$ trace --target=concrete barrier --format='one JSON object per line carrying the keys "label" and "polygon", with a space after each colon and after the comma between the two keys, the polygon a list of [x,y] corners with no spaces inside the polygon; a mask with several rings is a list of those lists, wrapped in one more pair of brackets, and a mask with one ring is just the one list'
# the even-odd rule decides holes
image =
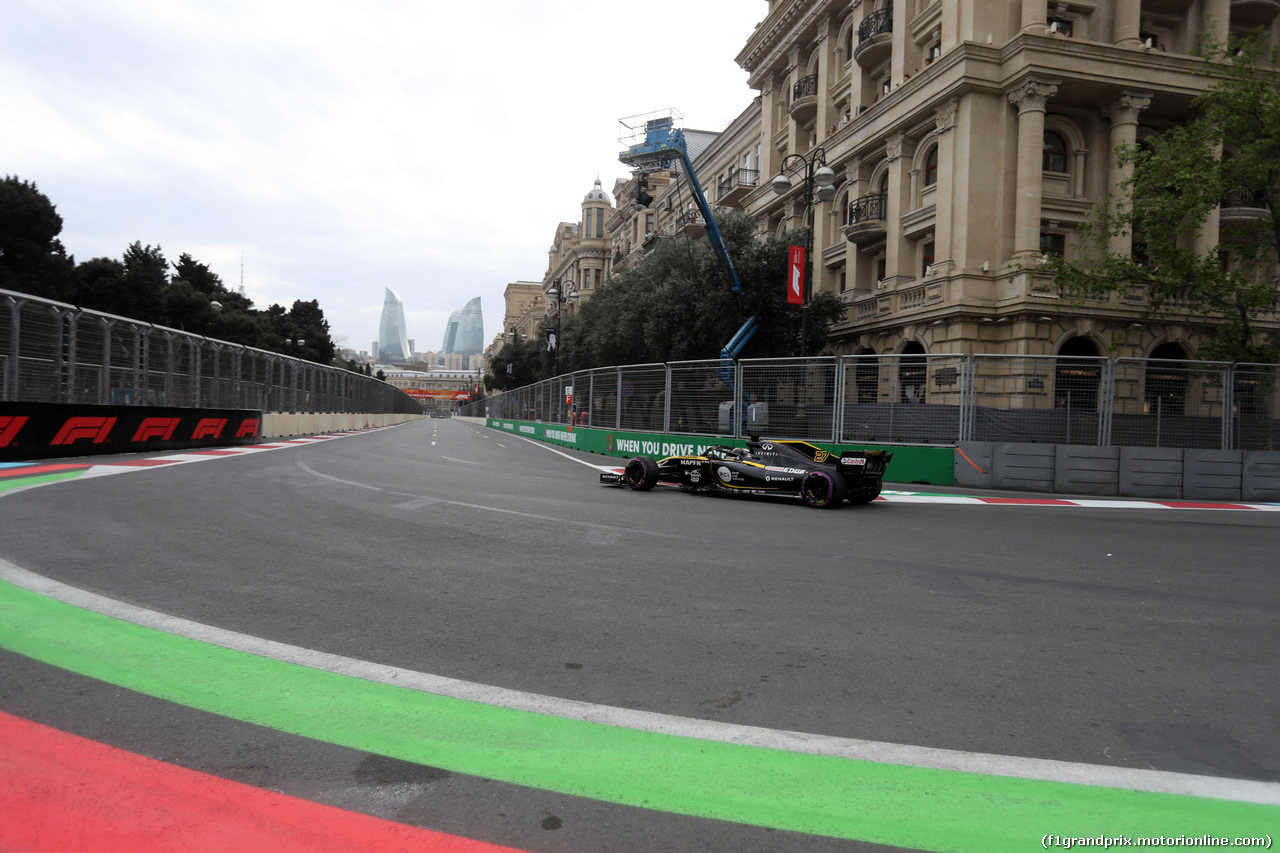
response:
{"label": "concrete barrier", "polygon": [[1055,445],[1054,491],[1079,494],[1113,496],[1118,493],[1120,448],[1108,446]]}
{"label": "concrete barrier", "polygon": [[1167,499],[1181,499],[1183,492],[1183,449],[1177,448],[1123,447],[1120,453],[1120,467],[1119,494],[1128,497]]}
{"label": "concrete barrier", "polygon": [[1243,480],[1243,454],[1239,451],[1205,450],[1186,449],[1184,453],[1183,476],[1183,498],[1190,500],[1227,501],[1241,500]]}
{"label": "concrete barrier", "polygon": [[1280,451],[1245,451],[1243,455],[1242,486],[1242,498],[1247,501],[1262,502],[1271,502],[1280,501]]}
{"label": "concrete barrier", "polygon": [[996,444],[992,442],[961,442],[956,449],[953,470],[953,484],[973,488],[992,488]]}
{"label": "concrete barrier", "polygon": [[954,464],[954,484],[968,487],[1073,494],[1175,500],[1280,502],[1280,451],[1186,450],[1175,448],[1116,447],[978,442],[964,442],[957,446]]}
{"label": "concrete barrier", "polygon": [[992,470],[992,487],[1000,489],[1049,492],[1054,491],[1056,470],[1056,446],[1051,444],[1009,444],[996,444]]}
{"label": "concrete barrier", "polygon": [[426,415],[408,414],[320,413],[316,414],[291,413],[263,413],[263,439],[301,436],[375,428],[396,425],[423,418]]}

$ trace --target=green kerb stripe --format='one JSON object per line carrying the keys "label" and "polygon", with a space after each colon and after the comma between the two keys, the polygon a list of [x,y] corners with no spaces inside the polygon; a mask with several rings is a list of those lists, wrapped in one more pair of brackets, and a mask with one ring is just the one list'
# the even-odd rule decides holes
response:
{"label": "green kerb stripe", "polygon": [[0,480],[0,492],[61,481],[81,476],[88,468],[67,471],[32,477],[13,477]]}
{"label": "green kerb stripe", "polygon": [[610,802],[741,823],[934,851],[1025,851],[1040,844],[1041,836],[1262,835],[1280,825],[1280,807],[895,765],[712,742],[560,718],[448,698],[280,662],[168,634],[51,600],[7,583],[0,583],[0,646],[68,670],[180,704],[315,739],[453,771]]}

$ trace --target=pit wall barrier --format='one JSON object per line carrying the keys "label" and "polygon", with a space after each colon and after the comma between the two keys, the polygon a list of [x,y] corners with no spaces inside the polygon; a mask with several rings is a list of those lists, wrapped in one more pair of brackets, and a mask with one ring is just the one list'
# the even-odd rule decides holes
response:
{"label": "pit wall barrier", "polygon": [[978,442],[960,442],[955,453],[954,484],[967,487],[1172,500],[1272,502],[1280,501],[1280,451],[1199,450],[1193,449]]}
{"label": "pit wall barrier", "polygon": [[[628,458],[642,454],[658,458],[675,455],[696,454],[700,450],[712,445],[745,446],[745,440],[714,436],[667,434],[623,431],[505,419],[467,419],[471,422],[481,424],[503,432],[572,449],[614,457]],[[889,450],[894,454],[886,477],[886,481],[919,484],[952,485],[954,475],[954,448],[850,444],[837,444],[813,441],[815,446],[833,453],[849,450]]]}
{"label": "pit wall barrier", "polygon": [[38,459],[230,446],[258,443],[262,428],[263,413],[250,410],[62,404],[15,402],[0,402],[0,461],[8,462]]}
{"label": "pit wall barrier", "polygon": [[265,413],[255,410],[113,405],[86,405],[28,402],[0,402],[0,462],[18,462],[39,459],[251,445],[269,439],[392,426],[422,417],[408,414],[304,413]]}

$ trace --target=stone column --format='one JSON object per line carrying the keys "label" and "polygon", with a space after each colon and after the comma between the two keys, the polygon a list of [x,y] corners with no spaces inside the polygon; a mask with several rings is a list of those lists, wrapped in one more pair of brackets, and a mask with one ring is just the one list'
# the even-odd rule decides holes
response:
{"label": "stone column", "polygon": [[1021,31],[1034,33],[1043,35],[1047,27],[1047,0],[1022,0]]}
{"label": "stone column", "polygon": [[1119,46],[1134,47],[1142,47],[1142,41],[1140,37],[1141,29],[1141,0],[1116,0],[1115,5],[1113,32],[1114,43]]}
{"label": "stone column", "polygon": [[935,136],[938,147],[938,175],[934,193],[935,205],[935,270],[944,275],[950,273],[954,267],[954,256],[952,250],[952,213],[954,204],[957,167],[954,139],[956,134],[952,131],[956,124],[959,104],[958,99],[952,98],[935,109]]}
{"label": "stone column", "polygon": [[[1123,92],[1117,100],[1102,108],[1102,114],[1111,120],[1109,190],[1113,214],[1124,214],[1129,208],[1130,189],[1122,186],[1133,174],[1132,163],[1119,164],[1115,150],[1122,145],[1135,145],[1139,113],[1150,105],[1151,95],[1142,93]],[[1132,233],[1126,232],[1110,236],[1108,250],[1110,254],[1127,256],[1132,253]]]}
{"label": "stone column", "polygon": [[[1215,206],[1209,213],[1194,238],[1193,247],[1198,256],[1204,257],[1215,251],[1220,241],[1220,230],[1221,226],[1220,215],[1221,210],[1220,206]],[[1220,159],[1223,150],[1219,145],[1216,150],[1217,155]]]}
{"label": "stone column", "polygon": [[777,174],[780,160],[773,140],[779,129],[778,122],[779,88],[781,84],[776,76],[770,74],[761,89],[761,130],[760,134],[761,152],[759,167],[761,181],[767,183]]}
{"label": "stone column", "polygon": [[836,36],[831,33],[830,21],[824,19],[819,22],[815,49],[819,55],[815,72],[817,76],[817,89],[816,93],[817,107],[815,124],[819,146],[830,130],[837,122],[830,96],[829,80],[831,79],[830,70]]}
{"label": "stone column", "polygon": [[1058,90],[1057,85],[1032,79],[1008,94],[1009,101],[1018,108],[1018,147],[1016,188],[1014,250],[1013,259],[1038,256],[1040,245],[1040,226],[1043,186],[1042,174],[1045,115],[1046,103]]}
{"label": "stone column", "polygon": [[804,74],[804,69],[800,63],[799,49],[797,47],[788,53],[788,64],[782,96],[786,114],[783,120],[788,130],[787,143],[787,153],[803,153],[805,149],[801,144],[802,137],[798,124],[790,115],[791,106],[794,100],[795,85]]}
{"label": "stone column", "polygon": [[910,144],[904,134],[899,133],[886,139],[886,158],[889,164],[885,218],[886,226],[886,282],[899,281],[915,278],[909,242],[902,234],[901,218],[910,208],[910,191],[907,171],[911,156]]}
{"label": "stone column", "polygon": [[1230,10],[1231,0],[1205,0],[1204,11],[1204,32],[1211,33],[1216,40],[1222,43],[1226,42],[1229,32]]}

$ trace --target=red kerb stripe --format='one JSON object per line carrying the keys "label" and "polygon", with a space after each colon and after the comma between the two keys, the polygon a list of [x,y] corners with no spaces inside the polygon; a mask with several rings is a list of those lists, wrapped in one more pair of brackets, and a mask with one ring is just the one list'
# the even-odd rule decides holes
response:
{"label": "red kerb stripe", "polygon": [[0,850],[17,853],[63,850],[126,850],[136,853],[182,850],[269,850],[275,853],[330,851],[431,851],[435,853],[515,853],[519,851],[414,827],[292,797],[161,762],[0,712]]}

